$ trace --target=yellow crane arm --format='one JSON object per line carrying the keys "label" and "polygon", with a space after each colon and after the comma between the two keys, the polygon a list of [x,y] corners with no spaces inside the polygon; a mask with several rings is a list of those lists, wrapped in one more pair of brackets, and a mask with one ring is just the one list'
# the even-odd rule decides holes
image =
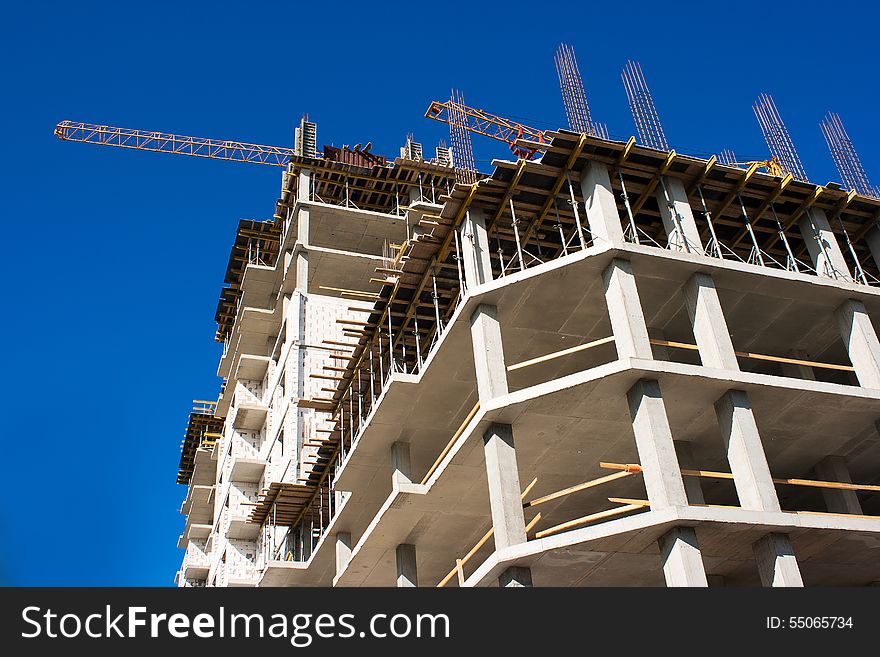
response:
{"label": "yellow crane arm", "polygon": [[738,162],[731,163],[736,166],[750,166],[755,164],[765,169],[770,175],[783,177],[786,173],[777,158],[774,156],[769,159],[765,160]]}
{"label": "yellow crane arm", "polygon": [[164,133],[69,121],[63,121],[57,124],[54,133],[61,140],[157,152],[171,153],[196,157],[253,163],[274,166],[287,166],[295,151],[291,148],[261,145],[235,141],[211,139]]}
{"label": "yellow crane arm", "polygon": [[[451,101],[432,101],[425,114],[426,118],[449,124],[460,121],[465,129],[509,144],[513,150],[518,139],[525,139],[541,143],[550,141],[545,137],[545,132],[506,118],[460,104]],[[456,114],[458,121],[451,115]]]}

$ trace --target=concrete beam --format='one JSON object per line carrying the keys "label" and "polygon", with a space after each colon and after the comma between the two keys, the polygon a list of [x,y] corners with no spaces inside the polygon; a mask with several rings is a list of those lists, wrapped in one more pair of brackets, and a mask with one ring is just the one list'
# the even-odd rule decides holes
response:
{"label": "concrete beam", "polygon": [[[828,489],[822,488],[821,492],[828,512],[836,513],[862,515],[863,511],[856,492],[849,490]],[[831,481],[843,483],[852,483],[851,476],[844,457],[833,455],[824,457],[814,468],[818,480]]]}
{"label": "concrete beam", "polygon": [[[683,441],[675,440],[674,445],[676,456],[679,464],[682,469],[700,469],[695,461],[691,443]],[[689,476],[682,477],[687,499],[690,504],[705,504],[705,500],[701,482],[701,477]]]}
{"label": "concrete beam", "polygon": [[615,344],[619,358],[637,358],[652,359],[652,352],[645,320],[631,264],[628,260],[614,259],[603,273],[604,289],[607,308],[615,340]]}
{"label": "concrete beam", "polygon": [[531,572],[530,568],[513,566],[504,571],[499,577],[499,586],[502,588],[533,587]]}
{"label": "concrete beam", "polygon": [[781,511],[772,477],[747,393],[740,390],[730,390],[715,402],[715,410],[734,480],[741,508],[765,511]]}
{"label": "concrete beam", "polygon": [[507,394],[508,390],[507,375],[497,307],[485,304],[480,304],[471,315],[471,333],[478,392],[480,401],[485,402],[496,397]]}
{"label": "concrete beam", "polygon": [[613,190],[611,184],[608,166],[595,161],[588,161],[581,172],[581,190],[585,205],[589,230],[595,243],[617,245],[625,243],[624,236]]}
{"label": "concrete beam", "polygon": [[712,277],[703,273],[695,273],[687,282],[684,289],[688,311],[702,363],[705,367],[740,370],[731,339],[727,323],[724,316],[719,296]]}
{"label": "concrete beam", "polygon": [[874,389],[880,389],[880,343],[873,325],[865,307],[861,301],[850,299],[844,303],[834,312],[842,338],[846,347],[857,378],[862,387]]}
{"label": "concrete beam", "polygon": [[416,549],[414,545],[410,544],[399,544],[396,549],[397,587],[402,588],[418,586],[417,562],[416,557]]}
{"label": "concrete beam", "polygon": [[679,178],[661,177],[660,181],[655,193],[660,213],[668,239],[669,249],[704,255],[704,249],[692,210],[683,183]]}
{"label": "concrete beam", "polygon": [[496,550],[526,542],[526,537],[524,516],[521,496],[521,490],[512,429],[509,424],[492,424],[483,435],[486,468],[490,503]]}
{"label": "concrete beam", "polygon": [[462,259],[466,286],[473,287],[492,281],[492,273],[490,257],[490,248],[484,211],[472,208],[467,211],[459,229],[459,238],[462,250]]}
{"label": "concrete beam", "polygon": [[682,526],[674,528],[660,538],[658,542],[660,549],[665,579],[668,587],[709,587],[702,558],[694,528]]}
{"label": "concrete beam", "polygon": [[788,535],[777,533],[771,533],[758,540],[753,546],[753,551],[763,587],[803,587],[803,582],[795,554]]}
{"label": "concrete beam", "polygon": [[350,561],[352,552],[352,545],[351,534],[347,532],[338,532],[335,537],[336,539],[336,577],[340,576],[344,571]]}
{"label": "concrete beam", "polygon": [[688,501],[681,475],[666,411],[658,382],[654,380],[641,380],[632,387],[627,394],[632,426],[649,501],[653,510],[671,506],[686,506]]}
{"label": "concrete beam", "polygon": [[401,484],[408,484],[413,483],[412,476],[410,453],[410,447],[409,443],[399,442],[392,443],[391,453],[392,481]]}
{"label": "concrete beam", "polygon": [[814,267],[818,275],[851,281],[852,276],[843,253],[823,210],[816,208],[808,208],[798,222],[798,226]]}

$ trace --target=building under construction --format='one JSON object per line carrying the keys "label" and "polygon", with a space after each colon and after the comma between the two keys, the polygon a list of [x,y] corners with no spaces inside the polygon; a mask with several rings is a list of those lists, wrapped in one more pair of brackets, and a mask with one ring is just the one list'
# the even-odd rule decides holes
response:
{"label": "building under construction", "polygon": [[[809,182],[771,98],[762,96],[754,107],[773,158],[744,164],[681,155],[669,149],[639,64],[630,62],[622,74],[640,140],[616,141],[590,116],[573,53],[561,48],[556,60],[572,130],[540,132],[467,107],[461,97],[432,105],[427,115],[450,122],[452,143],[428,158],[411,138],[393,160],[372,154],[370,145],[317,151],[316,124],[303,120],[285,166],[273,220],[239,222],[216,315],[222,389],[218,399],[198,403],[187,425],[177,481],[187,486],[179,586],[737,586],[868,585],[880,582],[880,347],[873,320],[880,320],[880,205],[836,114],[822,124],[833,153],[858,180],[820,186]],[[469,150],[472,132],[508,141],[516,157],[494,161],[491,174],[476,173]]]}

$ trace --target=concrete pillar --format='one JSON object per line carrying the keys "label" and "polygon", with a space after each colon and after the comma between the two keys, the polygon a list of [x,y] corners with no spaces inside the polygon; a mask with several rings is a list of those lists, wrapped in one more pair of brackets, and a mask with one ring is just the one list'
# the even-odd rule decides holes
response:
{"label": "concrete pillar", "polygon": [[489,495],[496,550],[526,542],[525,524],[521,496],[521,490],[512,430],[509,424],[493,424],[485,431],[483,438]]}
{"label": "concrete pillar", "polygon": [[399,544],[396,549],[397,587],[402,588],[418,586],[417,562],[416,557],[416,549],[414,545],[410,544]]}
{"label": "concrete pillar", "polygon": [[393,444],[391,448],[392,481],[402,484],[408,484],[412,483],[412,476],[410,456],[410,444],[398,441]]}
{"label": "concrete pillar", "polygon": [[679,526],[672,529],[658,540],[667,587],[707,587],[708,583],[694,527]]}
{"label": "concrete pillar", "polygon": [[459,239],[461,244],[463,269],[466,283],[468,287],[474,287],[492,281],[492,274],[490,256],[490,248],[485,220],[485,213],[481,210],[469,208],[459,229]]}
{"label": "concrete pillar", "polygon": [[798,222],[798,226],[814,267],[819,275],[851,281],[852,277],[840,246],[832,231],[826,215],[823,210],[815,208],[808,208]]}
{"label": "concrete pillar", "polygon": [[747,393],[739,390],[730,390],[715,402],[715,409],[741,507],[747,509],[766,511],[781,511],[772,477]]}
{"label": "concrete pillar", "polygon": [[295,265],[295,289],[299,292],[304,293],[308,293],[309,260],[309,256],[307,252],[301,250],[296,253],[294,267]]}
{"label": "concrete pillar", "polygon": [[702,364],[707,367],[739,371],[739,367],[717,290],[711,276],[703,273],[695,273],[687,282],[684,289],[687,307]]}
{"label": "concrete pillar", "polygon": [[672,506],[687,506],[688,502],[677,459],[665,407],[658,382],[654,380],[640,380],[627,393],[630,414],[645,485],[652,510]]}
{"label": "concrete pillar", "polygon": [[603,277],[606,303],[619,359],[634,357],[652,360],[652,352],[647,329],[634,275],[629,261],[615,258],[604,272]]}
{"label": "concrete pillar", "polygon": [[351,558],[352,549],[351,548],[351,534],[347,532],[339,532],[335,534],[336,540],[336,577],[340,576],[346,568]]}
{"label": "concrete pillar", "polygon": [[[705,500],[702,488],[700,477],[682,475],[683,482],[688,502],[691,504],[704,504]],[[699,469],[694,459],[691,443],[677,440],[675,440],[674,445],[676,456],[681,469],[690,469],[694,470]]]}
{"label": "concrete pillar", "polygon": [[502,588],[533,587],[530,567],[519,567],[515,566],[507,569],[499,576],[499,586]]}
{"label": "concrete pillar", "polygon": [[[849,490],[829,489],[821,488],[821,492],[828,512],[835,513],[862,515],[863,511],[856,492]],[[831,455],[824,458],[814,468],[818,480],[831,481],[843,483],[852,483],[849,471],[845,458],[841,456]]]}
{"label": "concrete pillar", "polygon": [[588,161],[581,172],[581,191],[584,199],[589,230],[595,243],[618,245],[624,243],[624,235],[621,225],[621,220],[618,212],[607,165],[594,161]]}
{"label": "concrete pillar", "polygon": [[803,587],[803,582],[795,554],[789,538],[786,534],[770,533],[753,544],[753,552],[757,565],[763,587]]}
{"label": "concrete pillar", "polygon": [[704,250],[694,216],[687,197],[683,182],[679,178],[662,177],[655,193],[660,213],[668,238],[668,242],[671,249],[696,254],[704,254]]}
{"label": "concrete pillar", "polygon": [[880,342],[863,302],[851,299],[842,304],[835,312],[840,332],[848,353],[857,378],[862,387],[876,389],[880,389]]}
{"label": "concrete pillar", "polygon": [[310,188],[312,176],[312,170],[300,169],[299,171],[297,185],[297,200],[302,201],[306,201],[310,200],[311,192]]}
{"label": "concrete pillar", "polygon": [[480,304],[471,315],[471,332],[476,375],[479,400],[483,402],[508,393],[507,375],[502,342],[500,324],[497,315],[497,307],[485,304]]}

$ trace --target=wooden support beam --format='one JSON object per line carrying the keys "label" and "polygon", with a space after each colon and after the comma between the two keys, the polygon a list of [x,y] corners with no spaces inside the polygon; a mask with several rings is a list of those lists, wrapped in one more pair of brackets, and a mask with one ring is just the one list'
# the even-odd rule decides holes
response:
{"label": "wooden support beam", "polygon": [[547,198],[535,217],[530,223],[523,236],[522,242],[523,246],[527,245],[532,236],[538,231],[551,207],[552,207],[559,192],[566,180],[567,175],[571,168],[577,161],[581,154],[584,146],[587,140],[587,135],[581,134],[577,144],[572,150],[562,170],[557,177],[553,185],[549,191]]}
{"label": "wooden support beam", "polygon": [[559,498],[619,479],[630,476],[635,473],[624,470],[619,472],[601,477],[555,492],[524,503],[523,507],[527,508],[546,503]]}
{"label": "wooden support beam", "polygon": [[479,400],[477,402],[459,426],[455,433],[434,462],[420,483],[424,486],[428,480],[445,457],[464,430],[477,413],[480,407]]}
{"label": "wooden support beam", "polygon": [[[486,543],[494,534],[494,528],[490,528],[470,550],[460,559],[456,559],[456,567],[441,580],[437,587],[442,588],[451,580],[456,571],[466,564]],[[538,480],[536,476],[522,492],[521,499],[524,499],[536,484]],[[526,527],[526,533],[530,532],[540,519],[542,514],[538,513]],[[460,579],[460,582],[464,579]]]}
{"label": "wooden support beam", "polygon": [[488,237],[491,237],[494,229],[499,219],[503,213],[508,202],[519,182],[525,169],[526,160],[520,160],[517,168],[499,203],[498,207],[492,218],[487,230]]}
{"label": "wooden support beam", "polygon": [[631,209],[634,218],[645,204],[655,190],[661,179],[669,169],[677,156],[676,152],[673,150],[668,154],[666,159],[659,169],[650,180],[636,202]]}
{"label": "wooden support beam", "polygon": [[[807,211],[820,197],[825,190],[823,186],[817,186],[813,191],[811,195],[806,198],[795,212],[792,213],[783,223],[783,228],[785,232],[792,227],[799,219],[803,213]],[[771,237],[764,248],[769,248],[776,244],[779,239],[778,235]]]}
{"label": "wooden support beam", "polygon": [[[775,189],[753,214],[752,218],[756,223],[784,191],[793,180],[792,174],[786,174],[780,181]],[[736,248],[748,234],[748,230],[744,227],[737,235],[734,240],[731,248]]]}
{"label": "wooden support beam", "polygon": [[636,144],[636,139],[634,136],[630,136],[624,147],[617,160],[617,165],[619,166],[625,163],[629,157],[631,153],[633,148]]}
{"label": "wooden support beam", "polygon": [[[540,539],[549,536],[590,523],[595,521],[613,517],[644,508],[647,504],[647,501],[633,500],[633,502],[640,502],[639,504],[631,503],[627,504],[611,509],[595,513],[560,524],[535,533],[535,538]],[[613,502],[619,499],[614,497]]]}
{"label": "wooden support beam", "polygon": [[712,212],[712,217],[720,217],[723,213],[736,198],[740,194],[757,171],[760,165],[754,162],[745,173],[742,179],[740,179],[734,188],[729,192]]}
{"label": "wooden support beam", "polygon": [[865,237],[870,230],[880,222],[880,209],[875,214],[872,219],[868,220],[865,224],[859,231],[855,233],[852,239],[853,243],[855,243]]}
{"label": "wooden support beam", "polygon": [[688,185],[687,190],[688,195],[704,182],[717,163],[717,157],[713,154],[698,176]]}
{"label": "wooden support beam", "polygon": [[514,364],[507,367],[507,371],[513,371],[561,357],[596,347],[608,343],[614,342],[614,336],[610,336],[601,339],[541,356]]}
{"label": "wooden support beam", "polygon": [[[799,365],[818,368],[852,372],[855,369],[851,366],[812,361],[760,354],[752,352],[735,351],[734,354],[740,357],[781,363]],[[693,351],[698,351],[698,346],[694,344],[663,340],[653,338],[648,341],[654,345],[683,349]]]}

